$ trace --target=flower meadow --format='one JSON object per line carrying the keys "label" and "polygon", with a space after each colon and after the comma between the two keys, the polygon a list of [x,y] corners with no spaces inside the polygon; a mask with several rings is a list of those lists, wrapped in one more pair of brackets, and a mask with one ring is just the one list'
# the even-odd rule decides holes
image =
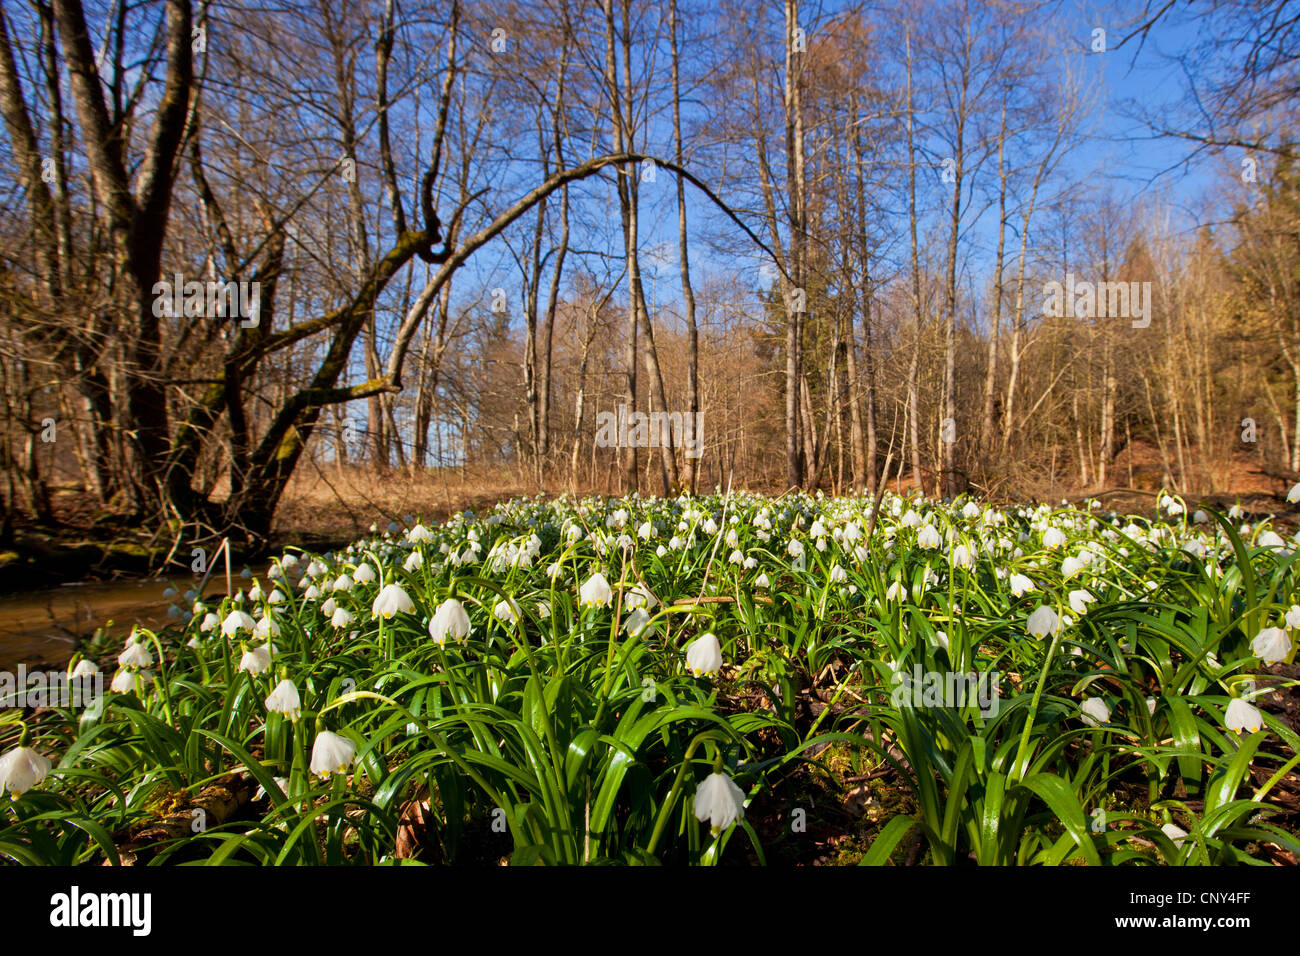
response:
{"label": "flower meadow", "polygon": [[1295,638],[1300,619],[1295,538],[1231,512],[1206,512],[1163,494],[1157,519],[1105,512],[1099,504],[998,508],[975,501],[721,493],[712,496],[520,499],[427,526],[413,516],[331,555],[287,551],[236,594],[202,599],[191,591],[174,628],[134,631],[124,647],[89,647],[68,666],[77,676],[102,672],[106,693],[89,707],[0,712],[0,854],[15,863],[492,864],[764,864],[780,862],[964,865],[1293,863],[1300,846]]}

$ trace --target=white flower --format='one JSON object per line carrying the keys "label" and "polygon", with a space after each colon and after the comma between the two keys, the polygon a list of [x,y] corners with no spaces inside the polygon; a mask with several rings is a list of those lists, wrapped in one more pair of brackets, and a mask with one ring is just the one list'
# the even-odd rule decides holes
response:
{"label": "white flower", "polygon": [[252,631],[256,623],[252,617],[243,611],[235,609],[222,622],[221,629],[224,636],[233,637],[241,630]]}
{"label": "white flower", "polygon": [[898,580],[891,583],[886,592],[886,600],[891,601],[901,599],[904,594],[902,584]]}
{"label": "white flower", "polygon": [[1171,823],[1161,826],[1162,832],[1171,839],[1176,848],[1180,848],[1188,835],[1187,831]]}
{"label": "white flower", "polygon": [[417,524],[409,530],[406,536],[407,540],[414,543],[418,543],[428,541],[433,538],[432,532],[421,524]]}
{"label": "white flower", "polygon": [[333,627],[338,628],[346,627],[355,621],[355,617],[346,608],[340,607],[336,607],[332,614],[330,622]]}
{"label": "white flower", "polygon": [[30,747],[21,745],[0,757],[0,793],[7,792],[15,799],[42,782],[51,768],[51,761]]}
{"label": "white flower", "polygon": [[146,683],[152,680],[152,672],[145,670],[135,671],[124,669],[118,671],[110,685],[112,691],[123,694],[135,691],[137,687],[137,681]]}
{"label": "white flower", "polygon": [[314,742],[310,764],[310,772],[326,779],[333,773],[345,773],[355,756],[356,746],[350,739],[327,730],[319,732]]}
{"label": "white flower", "polygon": [[1017,573],[1013,573],[1010,578],[1009,583],[1010,590],[1013,596],[1018,598],[1031,591],[1036,590],[1036,586],[1032,580],[1026,576]]}
{"label": "white flower", "polygon": [[206,633],[216,629],[220,624],[220,619],[217,614],[210,612],[203,617],[200,626],[200,632]]}
{"label": "white flower", "polygon": [[697,819],[702,822],[708,819],[714,832],[718,833],[744,817],[745,793],[730,778],[723,774],[714,772],[710,774],[698,787],[694,799],[694,809]]}
{"label": "white flower", "polygon": [[413,613],[415,609],[414,603],[407,593],[398,584],[390,584],[382,588],[372,604],[372,616],[387,619],[391,618],[395,613]]}
{"label": "white flower", "polygon": [[974,558],[973,549],[969,548],[965,545],[959,545],[953,550],[952,557],[954,565],[960,567],[971,570],[974,566]]}
{"label": "white flower", "polygon": [[548,600],[540,600],[537,607],[538,617],[541,619],[548,619],[551,615],[550,604]]}
{"label": "white flower", "polygon": [[643,540],[648,540],[653,534],[654,529],[652,524],[649,520],[638,526],[637,533]]}
{"label": "white flower", "polygon": [[1300,482],[1291,487],[1286,496],[1286,501],[1289,503],[1294,503],[1300,500]]}
{"label": "white flower", "polygon": [[765,572],[757,577],[754,582],[755,587],[762,588],[767,588],[770,586],[770,582]]}
{"label": "white flower", "polygon": [[353,578],[356,583],[369,583],[376,580],[376,576],[374,570],[367,564],[362,563],[353,573]]}
{"label": "white flower", "polygon": [[256,675],[271,669],[271,655],[267,645],[260,645],[252,649],[248,649],[244,651],[237,669],[241,671],[246,671],[251,675]]}
{"label": "white flower", "polygon": [[1277,663],[1285,660],[1291,649],[1291,639],[1282,628],[1271,627],[1261,630],[1251,643],[1252,653],[1266,663]]}
{"label": "white flower", "polygon": [[301,703],[298,689],[292,680],[284,679],[279,682],[265,701],[266,708],[270,712],[281,713],[292,721],[299,720]]}
{"label": "white flower", "polygon": [[1057,613],[1049,606],[1043,605],[1031,614],[1027,621],[1027,630],[1030,635],[1040,639],[1050,636],[1054,636],[1060,633],[1063,626]]}
{"label": "white flower", "polygon": [[1076,575],[1086,567],[1086,563],[1080,558],[1073,556],[1069,556],[1063,561],[1061,569],[1063,577],[1067,579]]}
{"label": "white flower", "polygon": [[581,585],[579,593],[580,603],[585,607],[609,606],[612,602],[612,589],[603,574],[595,572]]}
{"label": "white flower", "polygon": [[947,651],[950,651],[950,640],[946,632],[940,630],[936,630],[935,635],[937,644]]}
{"label": "white flower", "polygon": [[687,648],[686,657],[688,670],[696,677],[715,674],[722,667],[723,659],[720,644],[714,633],[708,632],[695,639]]}
{"label": "white flower", "polygon": [[637,607],[632,610],[625,620],[623,626],[623,630],[631,637],[637,637],[641,635],[650,619],[650,615],[647,610],[641,607]]}
{"label": "white flower", "polygon": [[832,567],[830,574],[830,578],[833,583],[841,583],[847,580],[848,576],[846,571],[837,564]]}
{"label": "white flower", "polygon": [[321,604],[321,612],[327,616],[334,614],[338,607],[336,601],[332,598],[328,598]]}
{"label": "white flower", "polygon": [[1240,734],[1243,730],[1252,733],[1261,729],[1264,725],[1261,711],[1253,705],[1239,698],[1234,698],[1230,702],[1225,713],[1225,728]]}
{"label": "white flower", "polygon": [[121,667],[129,669],[141,669],[149,667],[153,662],[152,656],[147,648],[143,643],[136,641],[133,635],[127,642],[126,649],[118,656],[118,662]]}
{"label": "white flower", "polygon": [[421,552],[417,551],[412,551],[405,560],[403,564],[404,571],[413,572],[419,570],[423,567],[423,556]]}
{"label": "white flower", "polygon": [[1083,615],[1087,613],[1087,605],[1096,601],[1096,598],[1087,590],[1080,589],[1069,592],[1069,605],[1076,615]]}
{"label": "white flower", "polygon": [[1065,534],[1057,528],[1049,528],[1043,533],[1042,542],[1044,547],[1051,549],[1059,548],[1065,546],[1068,540]]}
{"label": "white flower", "polygon": [[493,611],[494,616],[500,620],[509,624],[518,624],[518,614],[516,609],[510,601],[506,600],[502,600],[495,605]]}
{"label": "white flower", "polygon": [[70,679],[76,679],[88,677],[92,677],[99,673],[99,669],[95,662],[86,658],[80,658],[69,674]]}
{"label": "white flower", "polygon": [[932,525],[927,524],[919,530],[917,537],[917,542],[920,547],[926,549],[935,549],[941,546],[942,540],[940,534]]}
{"label": "white flower", "polygon": [[1101,698],[1086,698],[1080,705],[1081,719],[1090,726],[1097,726],[1109,722],[1110,713],[1105,701]]}
{"label": "white flower", "polygon": [[332,591],[336,591],[350,590],[354,583],[352,578],[345,573],[336,579],[332,586]]}
{"label": "white flower", "polygon": [[1285,626],[1288,630],[1300,627],[1300,605],[1294,605],[1285,613]]}
{"label": "white flower", "polygon": [[449,636],[460,642],[467,638],[471,630],[470,622],[464,606],[456,598],[449,598],[438,606],[429,626],[429,632],[434,641],[443,646]]}
{"label": "white flower", "polygon": [[286,600],[285,595],[277,588],[275,588],[268,597],[268,603],[272,605],[282,603]]}
{"label": "white flower", "polygon": [[273,637],[278,637],[280,634],[279,626],[273,618],[268,615],[258,620],[256,625],[253,630],[254,637],[264,640],[268,640]]}

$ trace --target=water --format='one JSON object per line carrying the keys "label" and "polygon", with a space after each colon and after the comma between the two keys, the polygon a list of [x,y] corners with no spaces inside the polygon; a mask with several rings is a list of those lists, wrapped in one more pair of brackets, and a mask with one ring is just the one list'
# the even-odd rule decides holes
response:
{"label": "water", "polygon": [[[60,666],[67,662],[78,643],[93,636],[97,628],[102,627],[112,636],[124,639],[136,623],[154,630],[174,621],[167,614],[168,606],[184,598],[162,596],[167,587],[174,587],[182,593],[198,585],[198,576],[192,579],[173,579],[148,578],[110,582],[80,582],[43,590],[0,596],[0,670],[14,670],[18,664]],[[225,575],[214,575],[203,592],[210,598],[225,596]],[[246,587],[250,582],[235,578],[235,587]]]}

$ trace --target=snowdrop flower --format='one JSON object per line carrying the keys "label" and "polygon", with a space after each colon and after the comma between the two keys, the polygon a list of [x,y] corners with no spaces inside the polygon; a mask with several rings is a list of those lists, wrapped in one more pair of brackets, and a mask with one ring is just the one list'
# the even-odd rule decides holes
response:
{"label": "snowdrop flower", "polygon": [[1069,605],[1076,615],[1083,615],[1087,613],[1087,605],[1096,601],[1096,598],[1088,591],[1083,589],[1075,590],[1069,592]]}
{"label": "snowdrop flower", "polygon": [[602,573],[596,572],[589,577],[581,586],[579,592],[580,604],[585,607],[592,608],[599,606],[608,607],[612,602],[613,595],[610,585]]}
{"label": "snowdrop flower", "polygon": [[23,733],[19,746],[0,757],[0,793],[8,792],[13,800],[43,781],[51,768],[51,761],[27,745],[27,734]]}
{"label": "snowdrop flower", "polygon": [[1253,733],[1261,729],[1264,725],[1262,713],[1257,707],[1239,698],[1234,698],[1230,702],[1225,713],[1225,728],[1239,734],[1243,731]]}
{"label": "snowdrop flower", "polygon": [[134,634],[128,639],[125,649],[118,657],[118,662],[121,667],[129,669],[141,669],[149,667],[153,662],[152,656],[144,644],[136,640]]}
{"label": "snowdrop flower", "polygon": [[694,799],[694,808],[697,819],[702,822],[708,820],[715,835],[744,817],[745,794],[730,778],[723,774],[714,771],[698,786]]}
{"label": "snowdrop flower", "polygon": [[1104,700],[1098,697],[1085,699],[1080,705],[1080,717],[1087,725],[1095,727],[1110,721],[1110,712]]}
{"label": "snowdrop flower", "polygon": [[1063,626],[1057,613],[1049,606],[1043,605],[1031,614],[1027,621],[1027,630],[1030,635],[1040,639],[1050,636],[1055,636],[1061,632]]}
{"label": "snowdrop flower", "polygon": [[414,613],[415,609],[414,603],[406,591],[396,584],[390,584],[382,588],[372,604],[372,617],[390,619],[395,613]]}
{"label": "snowdrop flower", "polygon": [[927,524],[918,531],[917,542],[922,549],[935,549],[941,546],[942,540],[938,531],[931,525]]}
{"label": "snowdrop flower", "polygon": [[340,607],[336,607],[331,617],[330,623],[333,627],[338,628],[347,627],[355,621],[355,617],[346,608]]}
{"label": "snowdrop flower", "polygon": [[310,771],[326,780],[334,773],[345,773],[352,762],[356,751],[356,745],[347,738],[327,730],[321,730],[314,741],[310,764]]}
{"label": "snowdrop flower", "polygon": [[713,633],[708,632],[695,639],[687,648],[686,657],[688,670],[696,677],[713,675],[722,667],[723,659],[719,641]]}
{"label": "snowdrop flower", "polygon": [[1019,574],[1012,574],[1009,581],[1009,587],[1012,595],[1018,598],[1029,592],[1036,590],[1036,586],[1032,580],[1026,576]]}
{"label": "snowdrop flower", "polygon": [[237,670],[247,672],[251,675],[256,675],[271,669],[271,657],[268,645],[263,644],[252,649],[244,648]]}
{"label": "snowdrop flower", "polygon": [[301,704],[299,692],[293,681],[288,679],[284,679],[279,682],[264,702],[268,712],[279,713],[285,716],[291,721],[297,721],[301,713]]}
{"label": "snowdrop flower", "polygon": [[471,627],[467,612],[461,602],[454,598],[449,598],[438,606],[429,626],[429,632],[434,641],[440,645],[445,645],[447,638],[450,637],[458,641],[464,641],[470,633]]}
{"label": "snowdrop flower", "polygon": [[1262,629],[1251,643],[1251,652],[1265,663],[1276,663],[1284,661],[1291,650],[1291,639],[1284,629],[1273,627]]}

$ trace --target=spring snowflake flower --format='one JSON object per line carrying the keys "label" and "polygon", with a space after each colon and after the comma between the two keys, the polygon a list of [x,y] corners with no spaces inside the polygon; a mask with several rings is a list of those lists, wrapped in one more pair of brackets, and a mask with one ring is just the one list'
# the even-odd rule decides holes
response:
{"label": "spring snowflake flower", "polygon": [[407,557],[403,563],[404,570],[411,572],[420,570],[423,566],[424,561],[422,553],[418,551],[412,551]]}
{"label": "spring snowflake flower", "polygon": [[292,721],[297,721],[301,713],[301,704],[299,692],[294,682],[288,679],[284,679],[279,682],[265,701],[266,708],[269,712],[280,713]]}
{"label": "spring snowflake flower", "polygon": [[1074,590],[1069,592],[1069,605],[1076,615],[1083,615],[1087,613],[1087,605],[1096,601],[1096,598],[1088,591],[1084,589]]}
{"label": "spring snowflake flower", "polygon": [[1051,606],[1043,605],[1033,612],[1027,620],[1027,630],[1030,635],[1040,639],[1051,636],[1053,637],[1060,633],[1063,627],[1061,620]]}
{"label": "spring snowflake flower", "polygon": [[1260,631],[1251,643],[1251,652],[1265,663],[1276,663],[1284,661],[1291,650],[1291,640],[1288,634],[1282,628],[1270,627]]}
{"label": "spring snowflake flower", "polygon": [[432,540],[433,536],[432,532],[421,524],[418,523],[409,530],[406,536],[407,540],[413,543],[417,543],[426,542]]}
{"label": "spring snowflake flower", "polygon": [[1080,705],[1080,717],[1087,725],[1095,727],[1110,721],[1110,712],[1103,698],[1085,698]]}
{"label": "spring snowflake flower", "polygon": [[137,640],[134,633],[127,640],[125,648],[118,658],[118,662],[121,667],[132,669],[141,669],[149,667],[153,662],[153,658],[145,644]]}
{"label": "spring snowflake flower", "polygon": [[323,730],[315,737],[310,763],[310,771],[325,780],[335,773],[345,773],[352,762],[356,751],[356,745],[348,738],[327,730]]}
{"label": "spring snowflake flower", "polygon": [[110,689],[116,693],[125,694],[137,690],[137,683],[141,686],[151,681],[153,676],[151,672],[147,670],[134,671],[127,669],[122,669],[117,672],[110,684]]}
{"label": "spring snowflake flower", "polygon": [[973,569],[975,561],[974,552],[973,548],[962,544],[953,549],[952,559],[955,566],[964,568],[968,570]]}
{"label": "spring snowflake flower", "polygon": [[92,660],[85,658],[80,658],[77,662],[73,669],[69,671],[69,679],[76,679],[92,677],[100,672],[99,667]]}
{"label": "spring snowflake flower", "polygon": [[802,543],[795,539],[791,539],[787,546],[787,551],[792,557],[799,558],[803,557],[806,552]]}
{"label": "spring snowflake flower", "polygon": [[336,592],[341,591],[350,590],[354,585],[353,579],[345,573],[336,579],[332,586],[332,590]]}
{"label": "spring snowflake flower", "polygon": [[406,591],[396,584],[390,584],[382,588],[372,604],[372,616],[376,618],[382,617],[386,620],[391,618],[395,613],[414,613],[415,609],[414,603]]}
{"label": "spring snowflake flower", "polygon": [[278,637],[280,634],[280,629],[277,622],[271,616],[267,615],[258,620],[253,630],[253,636],[263,640],[268,640],[273,637]]}
{"label": "spring snowflake flower", "polygon": [[260,674],[270,669],[271,665],[271,653],[268,645],[263,644],[251,649],[245,648],[237,669],[241,671],[245,671],[252,675]]}
{"label": "spring snowflake flower", "polygon": [[539,619],[548,619],[551,615],[551,611],[550,602],[547,600],[539,600],[537,607],[537,611]]}
{"label": "spring snowflake flower", "polygon": [[1286,496],[1286,501],[1289,503],[1295,503],[1300,500],[1300,483],[1297,483],[1290,488]]}
{"label": "spring snowflake flower", "polygon": [[51,761],[29,746],[21,744],[0,757],[0,793],[8,792],[13,800],[42,782],[51,768]]}
{"label": "spring snowflake flower", "polygon": [[1016,573],[1011,575],[1008,583],[1012,595],[1017,598],[1021,597],[1030,592],[1036,590],[1036,586],[1032,580],[1026,576]]}
{"label": "spring snowflake flower", "polygon": [[362,563],[353,574],[353,578],[356,584],[375,582],[376,578],[374,570],[367,564]]}
{"label": "spring snowflake flower", "polygon": [[1064,578],[1068,579],[1077,575],[1086,568],[1086,562],[1079,557],[1069,556],[1063,562],[1061,568],[1062,574]]}
{"label": "spring snowflake flower", "polygon": [[686,657],[688,670],[696,677],[713,675],[722,667],[723,659],[720,644],[714,633],[708,632],[695,639],[687,648]]}
{"label": "spring snowflake flower", "polygon": [[653,525],[650,521],[646,521],[639,526],[637,530],[637,534],[643,540],[647,540],[653,535],[654,531]]}
{"label": "spring snowflake flower", "polygon": [[932,525],[927,524],[919,530],[917,537],[917,542],[920,547],[924,549],[935,549],[941,546],[942,539],[939,533]]}
{"label": "spring snowflake flower", "polygon": [[833,566],[830,572],[830,580],[835,583],[841,583],[847,580],[848,578],[847,572],[837,564]]}
{"label": "spring snowflake flower", "polygon": [[708,820],[715,835],[744,817],[745,793],[730,778],[723,774],[715,772],[710,774],[698,787],[694,799],[694,811],[697,819],[702,822]]}
{"label": "spring snowflake flower", "polygon": [[471,627],[468,615],[463,605],[456,598],[449,598],[438,606],[429,626],[429,632],[434,641],[440,645],[445,645],[448,637],[462,642],[470,635]]}
{"label": "spring snowflake flower", "polygon": [[643,607],[637,607],[632,610],[625,619],[623,625],[623,631],[631,637],[639,637],[645,629],[650,618],[650,614]]}
{"label": "spring snowflake flower", "polygon": [[493,613],[496,618],[504,622],[512,625],[517,624],[519,619],[517,610],[509,600],[501,600],[493,607]]}
{"label": "spring snowflake flower", "polygon": [[1068,542],[1067,536],[1060,530],[1054,527],[1048,529],[1043,532],[1042,541],[1043,547],[1050,549],[1056,549],[1065,546]]}
{"label": "spring snowflake flower", "polygon": [[755,587],[762,588],[768,588],[770,585],[770,580],[764,571],[757,577],[754,582]]}
{"label": "spring snowflake flower", "polygon": [[1243,731],[1253,733],[1261,729],[1264,725],[1262,713],[1257,707],[1239,698],[1235,698],[1229,702],[1224,719],[1225,728],[1239,734]]}
{"label": "spring snowflake flower", "polygon": [[581,605],[590,608],[601,606],[609,607],[612,602],[613,595],[610,585],[602,573],[596,572],[589,577],[580,587],[579,596]]}
{"label": "spring snowflake flower", "polygon": [[336,607],[331,616],[330,622],[333,627],[338,628],[347,627],[355,621],[355,616],[345,608],[341,607]]}

